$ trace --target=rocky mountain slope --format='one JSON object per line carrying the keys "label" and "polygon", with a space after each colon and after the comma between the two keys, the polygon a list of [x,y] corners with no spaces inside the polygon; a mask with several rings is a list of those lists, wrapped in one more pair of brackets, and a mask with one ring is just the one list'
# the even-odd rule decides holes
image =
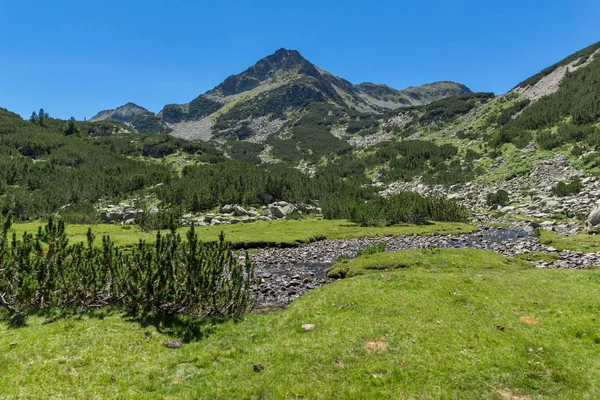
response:
{"label": "rocky mountain slope", "polygon": [[140,132],[145,133],[151,132],[154,133],[168,133],[172,130],[158,118],[155,114],[144,108],[133,103],[130,102],[115,109],[105,110],[100,112],[91,118],[89,122],[114,121],[120,121],[134,128]]}
{"label": "rocky mountain slope", "polygon": [[[425,106],[397,110],[380,119],[378,131],[360,138],[364,150],[354,150],[354,155],[339,161],[340,165],[361,154],[383,153],[383,149],[393,146],[400,151],[400,160],[409,157],[426,165],[413,175],[406,172],[410,164],[394,160],[390,162],[370,161],[370,155],[360,161],[369,165],[366,169],[374,184],[382,187],[382,194],[387,195],[407,190],[427,194],[443,194],[468,205],[482,220],[529,220],[546,221],[549,229],[555,225],[547,219],[585,218],[598,204],[600,197],[600,180],[596,177],[600,171],[600,87],[600,42],[570,56],[519,84],[507,94],[496,96],[461,96],[445,99]],[[488,200],[499,190],[507,193],[507,201],[500,205]],[[437,159],[432,150],[443,154]],[[560,233],[577,232],[571,228]],[[406,152],[409,142],[412,153]]]}
{"label": "rocky mountain slope", "polygon": [[[401,90],[370,83],[354,85],[312,65],[297,52],[281,49],[240,74],[231,76],[214,89],[184,105],[167,105],[155,118],[176,136],[212,141],[230,157],[254,164],[277,163],[292,165],[314,176],[325,176],[332,173],[378,188],[383,195],[405,190],[451,195],[468,205],[483,219],[492,207],[511,217],[546,218],[558,215],[573,217],[587,214],[595,205],[600,182],[593,176],[600,174],[600,74],[600,42],[571,55],[522,82],[507,94],[473,93],[464,86],[450,82],[442,82]],[[499,190],[507,191],[509,200],[504,204],[490,204],[487,198]],[[580,178],[584,187],[570,193],[560,193],[557,186],[568,186]]]}
{"label": "rocky mountain slope", "polygon": [[242,73],[230,76],[213,89],[185,104],[168,104],[153,118],[148,111],[131,103],[113,110],[104,111],[95,116],[93,120],[115,119],[130,123],[142,132],[161,132],[170,131],[175,136],[196,140],[208,140],[212,138],[239,139],[251,139],[255,142],[262,142],[273,134],[287,132],[292,125],[302,124],[301,117],[317,104],[350,118],[360,114],[379,114],[402,107],[427,104],[445,97],[472,92],[466,86],[447,81],[399,90],[387,86],[368,83],[354,85],[319,68],[307,61],[298,51],[282,49],[262,59]]}
{"label": "rocky mountain slope", "polygon": [[[386,86],[367,83],[354,85],[313,66],[297,52],[280,50],[187,104],[167,106],[157,115],[133,104],[100,113],[92,122],[63,121],[47,118],[24,121],[7,111],[0,120],[3,148],[0,160],[6,168],[0,168],[0,207],[29,219],[35,209],[50,213],[83,197],[80,185],[85,185],[87,213],[100,197],[111,198],[120,184],[130,188],[122,196],[144,191],[168,205],[182,205],[181,211],[196,213],[225,202],[253,206],[247,195],[254,192],[254,200],[266,192],[276,200],[312,202],[338,218],[346,216],[343,202],[350,198],[358,204],[379,194],[386,196],[405,191],[445,195],[468,206],[478,218],[487,222],[525,221],[550,222],[557,220],[571,221],[561,225],[564,232],[574,232],[575,219],[583,219],[599,203],[600,189],[600,42],[572,55],[519,84],[508,93],[497,96],[491,93],[471,93],[461,85],[445,82],[397,91]],[[198,129],[206,129],[202,137],[209,142],[183,140],[170,135],[132,133],[128,126],[144,132],[171,132],[175,135],[198,138]],[[118,184],[109,183],[110,178],[120,178],[125,172],[134,174]],[[273,190],[273,181],[279,179],[282,190]],[[39,182],[62,182],[49,188]],[[97,175],[106,187],[92,183]],[[77,181],[68,177],[75,173],[80,174]],[[265,187],[255,193],[259,181]],[[152,158],[162,160],[152,167]]]}
{"label": "rocky mountain slope", "polygon": [[440,81],[416,87],[411,87],[401,90],[397,90],[382,84],[364,83],[354,86],[353,89],[359,93],[362,98],[378,107],[386,109],[392,110],[402,107],[424,105],[441,99],[447,97],[463,94],[471,93],[471,90],[464,85],[448,81]]}
{"label": "rocky mountain slope", "polygon": [[122,106],[115,109],[105,110],[100,112],[93,117],[88,121],[93,122],[108,120],[117,120],[123,122],[128,122],[132,120],[135,116],[146,113],[149,113],[150,111],[142,107],[130,102]]}

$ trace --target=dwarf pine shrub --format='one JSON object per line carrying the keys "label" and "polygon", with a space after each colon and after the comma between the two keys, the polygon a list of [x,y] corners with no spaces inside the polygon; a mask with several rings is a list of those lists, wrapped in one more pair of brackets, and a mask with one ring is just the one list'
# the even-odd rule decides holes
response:
{"label": "dwarf pine shrub", "polygon": [[579,178],[575,178],[574,180],[568,182],[564,181],[558,182],[552,189],[552,193],[557,196],[562,197],[579,193],[583,189],[583,184]]}
{"label": "dwarf pine shrub", "polygon": [[488,206],[492,207],[496,207],[500,206],[503,207],[509,204],[510,200],[509,193],[502,188],[494,193],[489,193],[486,198],[486,202]]}
{"label": "dwarf pine shrub", "polygon": [[466,222],[471,218],[468,210],[454,201],[439,197],[424,197],[416,193],[404,192],[388,198],[380,198],[370,201],[358,204],[351,205],[348,212],[350,220],[362,226],[373,226],[394,225],[402,223],[423,223],[427,221]]}
{"label": "dwarf pine shrub", "polygon": [[238,261],[230,243],[226,242],[223,233],[217,242],[203,242],[198,239],[193,226],[188,230],[185,241],[173,230],[166,234],[157,233],[156,241],[152,245],[141,241],[129,254],[125,254],[106,236],[102,238],[101,246],[95,246],[92,230],[88,230],[86,243],[69,244],[63,221],[50,220],[36,235],[25,233],[19,240],[15,234],[9,237],[11,221],[0,217],[0,305],[12,311],[32,309],[65,308],[81,308],[115,306],[156,312],[220,318],[241,316],[252,304],[251,290],[254,280],[254,266],[246,254],[245,262]]}

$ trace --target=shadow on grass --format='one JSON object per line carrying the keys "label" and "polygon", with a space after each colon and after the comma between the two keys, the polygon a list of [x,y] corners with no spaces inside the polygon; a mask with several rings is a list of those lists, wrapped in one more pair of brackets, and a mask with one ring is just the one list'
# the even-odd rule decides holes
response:
{"label": "shadow on grass", "polygon": [[0,310],[0,322],[4,323],[11,329],[27,328],[27,319],[31,317],[39,317],[43,319],[42,324],[50,324],[64,319],[79,320],[89,318],[102,320],[107,317],[118,315],[126,321],[132,323],[136,323],[144,328],[152,326],[160,333],[176,338],[185,343],[199,341],[206,338],[213,333],[217,325],[228,320],[222,319],[202,318],[169,314],[120,309],[116,308],[103,308],[99,309],[62,310],[58,309],[44,310],[29,310],[25,312],[12,313]]}
{"label": "shadow on grass", "polygon": [[108,316],[119,312],[119,310],[105,308],[101,309],[71,309],[67,310],[57,309],[31,310],[16,312],[0,312],[0,322],[4,322],[10,328],[14,329],[27,327],[27,319],[31,317],[38,317],[43,319],[42,325],[50,324],[63,319],[81,320],[83,317],[99,319],[103,319]]}
{"label": "shadow on grass", "polygon": [[2,322],[6,323],[9,328],[13,329],[27,327],[26,315],[22,313],[16,313],[2,312],[2,318],[0,318]]}

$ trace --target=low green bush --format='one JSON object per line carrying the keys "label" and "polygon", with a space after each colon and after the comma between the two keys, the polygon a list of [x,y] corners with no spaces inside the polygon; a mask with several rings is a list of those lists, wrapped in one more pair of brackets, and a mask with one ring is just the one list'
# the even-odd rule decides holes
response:
{"label": "low green bush", "polygon": [[579,193],[583,189],[583,184],[579,178],[576,178],[571,181],[562,181],[557,183],[552,189],[552,193],[557,196],[562,197]]}
{"label": "low green bush", "polygon": [[82,243],[70,244],[66,234],[64,222],[51,220],[34,235],[26,233],[18,240],[15,233],[10,239],[8,233],[11,227],[11,218],[4,219],[0,217],[0,306],[15,312],[56,308],[73,309],[108,306],[117,306],[154,312],[221,318],[241,316],[251,305],[251,287],[254,281],[254,267],[247,255],[245,263],[239,262],[230,243],[226,242],[222,233],[217,242],[200,242],[193,226],[187,233],[185,242],[174,230],[165,235],[157,233],[155,244],[150,245],[142,241],[128,254],[124,254],[107,236],[103,237],[101,247],[94,246],[94,236],[90,228],[87,234],[87,244]]}
{"label": "low green bush", "polygon": [[470,219],[470,215],[467,209],[454,201],[439,197],[424,197],[418,194],[409,192],[405,192],[388,198],[380,198],[367,202],[351,205],[348,212],[350,220],[362,226],[373,226],[394,225],[402,223],[424,223],[429,220],[437,221],[458,222],[466,222]]}
{"label": "low green bush", "polygon": [[359,256],[373,254],[387,251],[387,243],[385,242],[381,242],[379,243],[367,246],[365,249],[360,249],[362,248],[357,249],[357,256]]}
{"label": "low green bush", "polygon": [[509,195],[507,191],[501,189],[493,193],[489,193],[487,196],[486,201],[488,206],[493,207],[501,206],[502,207],[508,205],[510,201]]}

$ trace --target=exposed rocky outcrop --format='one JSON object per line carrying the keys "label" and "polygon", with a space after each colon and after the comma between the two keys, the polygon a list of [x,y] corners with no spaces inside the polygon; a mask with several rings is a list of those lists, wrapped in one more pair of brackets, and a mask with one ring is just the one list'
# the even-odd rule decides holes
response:
{"label": "exposed rocky outcrop", "polygon": [[[591,54],[580,57],[575,57],[572,61],[568,62],[565,61],[553,66],[549,67],[547,73],[543,72],[543,76],[532,85],[522,84],[513,89],[511,92],[518,93],[524,96],[533,102],[537,101],[544,96],[554,93],[559,89],[561,81],[568,72],[573,72],[590,64],[596,55],[600,53],[600,49],[596,49]],[[598,47],[598,43],[594,46]]]}
{"label": "exposed rocky outcrop", "polygon": [[132,103],[110,110],[103,111],[92,117],[92,121],[115,119],[131,125],[142,133],[169,133],[181,138],[195,140],[209,140],[215,138],[237,138],[255,143],[264,143],[267,138],[285,131],[290,123],[298,124],[298,117],[309,110],[316,103],[334,110],[358,111],[379,114],[402,107],[427,104],[446,97],[471,92],[466,86],[454,82],[444,81],[398,90],[385,85],[366,83],[355,85],[315,66],[307,60],[297,51],[282,48],[262,59],[241,73],[229,76],[219,85],[187,103],[181,104],[167,104],[157,115]]}
{"label": "exposed rocky outcrop", "polygon": [[135,116],[140,114],[149,113],[150,111],[136,104],[130,102],[126,104],[115,109],[105,110],[100,112],[88,120],[91,122],[103,121],[108,120],[117,120],[123,122],[128,122],[132,120]]}
{"label": "exposed rocky outcrop", "polygon": [[[99,211],[100,219],[105,223],[121,223],[125,225],[134,225],[137,217],[145,211],[135,207],[135,204],[123,203],[116,205],[110,204],[104,207],[99,208],[98,213]],[[158,212],[158,208],[151,208],[148,212],[152,214]]]}
{"label": "exposed rocky outcrop", "polygon": [[[207,226],[224,225],[255,222],[260,221],[268,221],[280,219],[285,219],[289,214],[294,213],[309,215],[313,217],[320,217],[321,213],[321,208],[308,204],[300,204],[296,205],[282,201],[263,206],[259,208],[251,207],[246,209],[239,205],[233,204],[222,206],[218,213],[187,213],[181,219],[180,224],[185,227],[189,226],[193,223],[196,226]],[[117,205],[110,204],[104,207],[100,207],[98,210],[100,218],[104,223],[120,223],[126,225],[131,225],[136,223],[136,218],[145,212],[151,215],[158,213],[159,209],[156,207],[152,207],[145,211],[136,207],[136,201],[129,203],[121,203]]]}
{"label": "exposed rocky outcrop", "polygon": [[189,226],[193,223],[196,226],[206,226],[225,225],[245,223],[250,223],[260,221],[268,221],[280,219],[284,219],[291,213],[309,214],[315,217],[321,216],[321,209],[311,205],[303,204],[295,205],[282,201],[259,207],[261,208],[250,207],[246,209],[238,205],[226,205],[222,207],[218,213],[198,214],[187,213],[180,222],[182,226]]}
{"label": "exposed rocky outcrop", "polygon": [[[404,191],[414,191],[424,195],[441,195],[457,201],[472,210],[477,220],[484,222],[495,222],[493,212],[498,212],[509,216],[522,215],[532,219],[550,219],[555,215],[560,214],[570,217],[588,215],[600,199],[600,180],[596,177],[585,177],[584,173],[569,166],[567,157],[561,155],[556,155],[550,158],[539,160],[532,168],[529,175],[517,177],[511,180],[487,183],[468,182],[451,186],[437,185],[425,185],[418,181],[408,182],[396,182],[380,192],[383,196],[387,196]],[[552,189],[559,182],[580,177],[583,187],[580,193],[560,197],[553,194]],[[498,191],[503,189],[509,194],[510,205],[493,209],[487,204],[487,195]]]}

